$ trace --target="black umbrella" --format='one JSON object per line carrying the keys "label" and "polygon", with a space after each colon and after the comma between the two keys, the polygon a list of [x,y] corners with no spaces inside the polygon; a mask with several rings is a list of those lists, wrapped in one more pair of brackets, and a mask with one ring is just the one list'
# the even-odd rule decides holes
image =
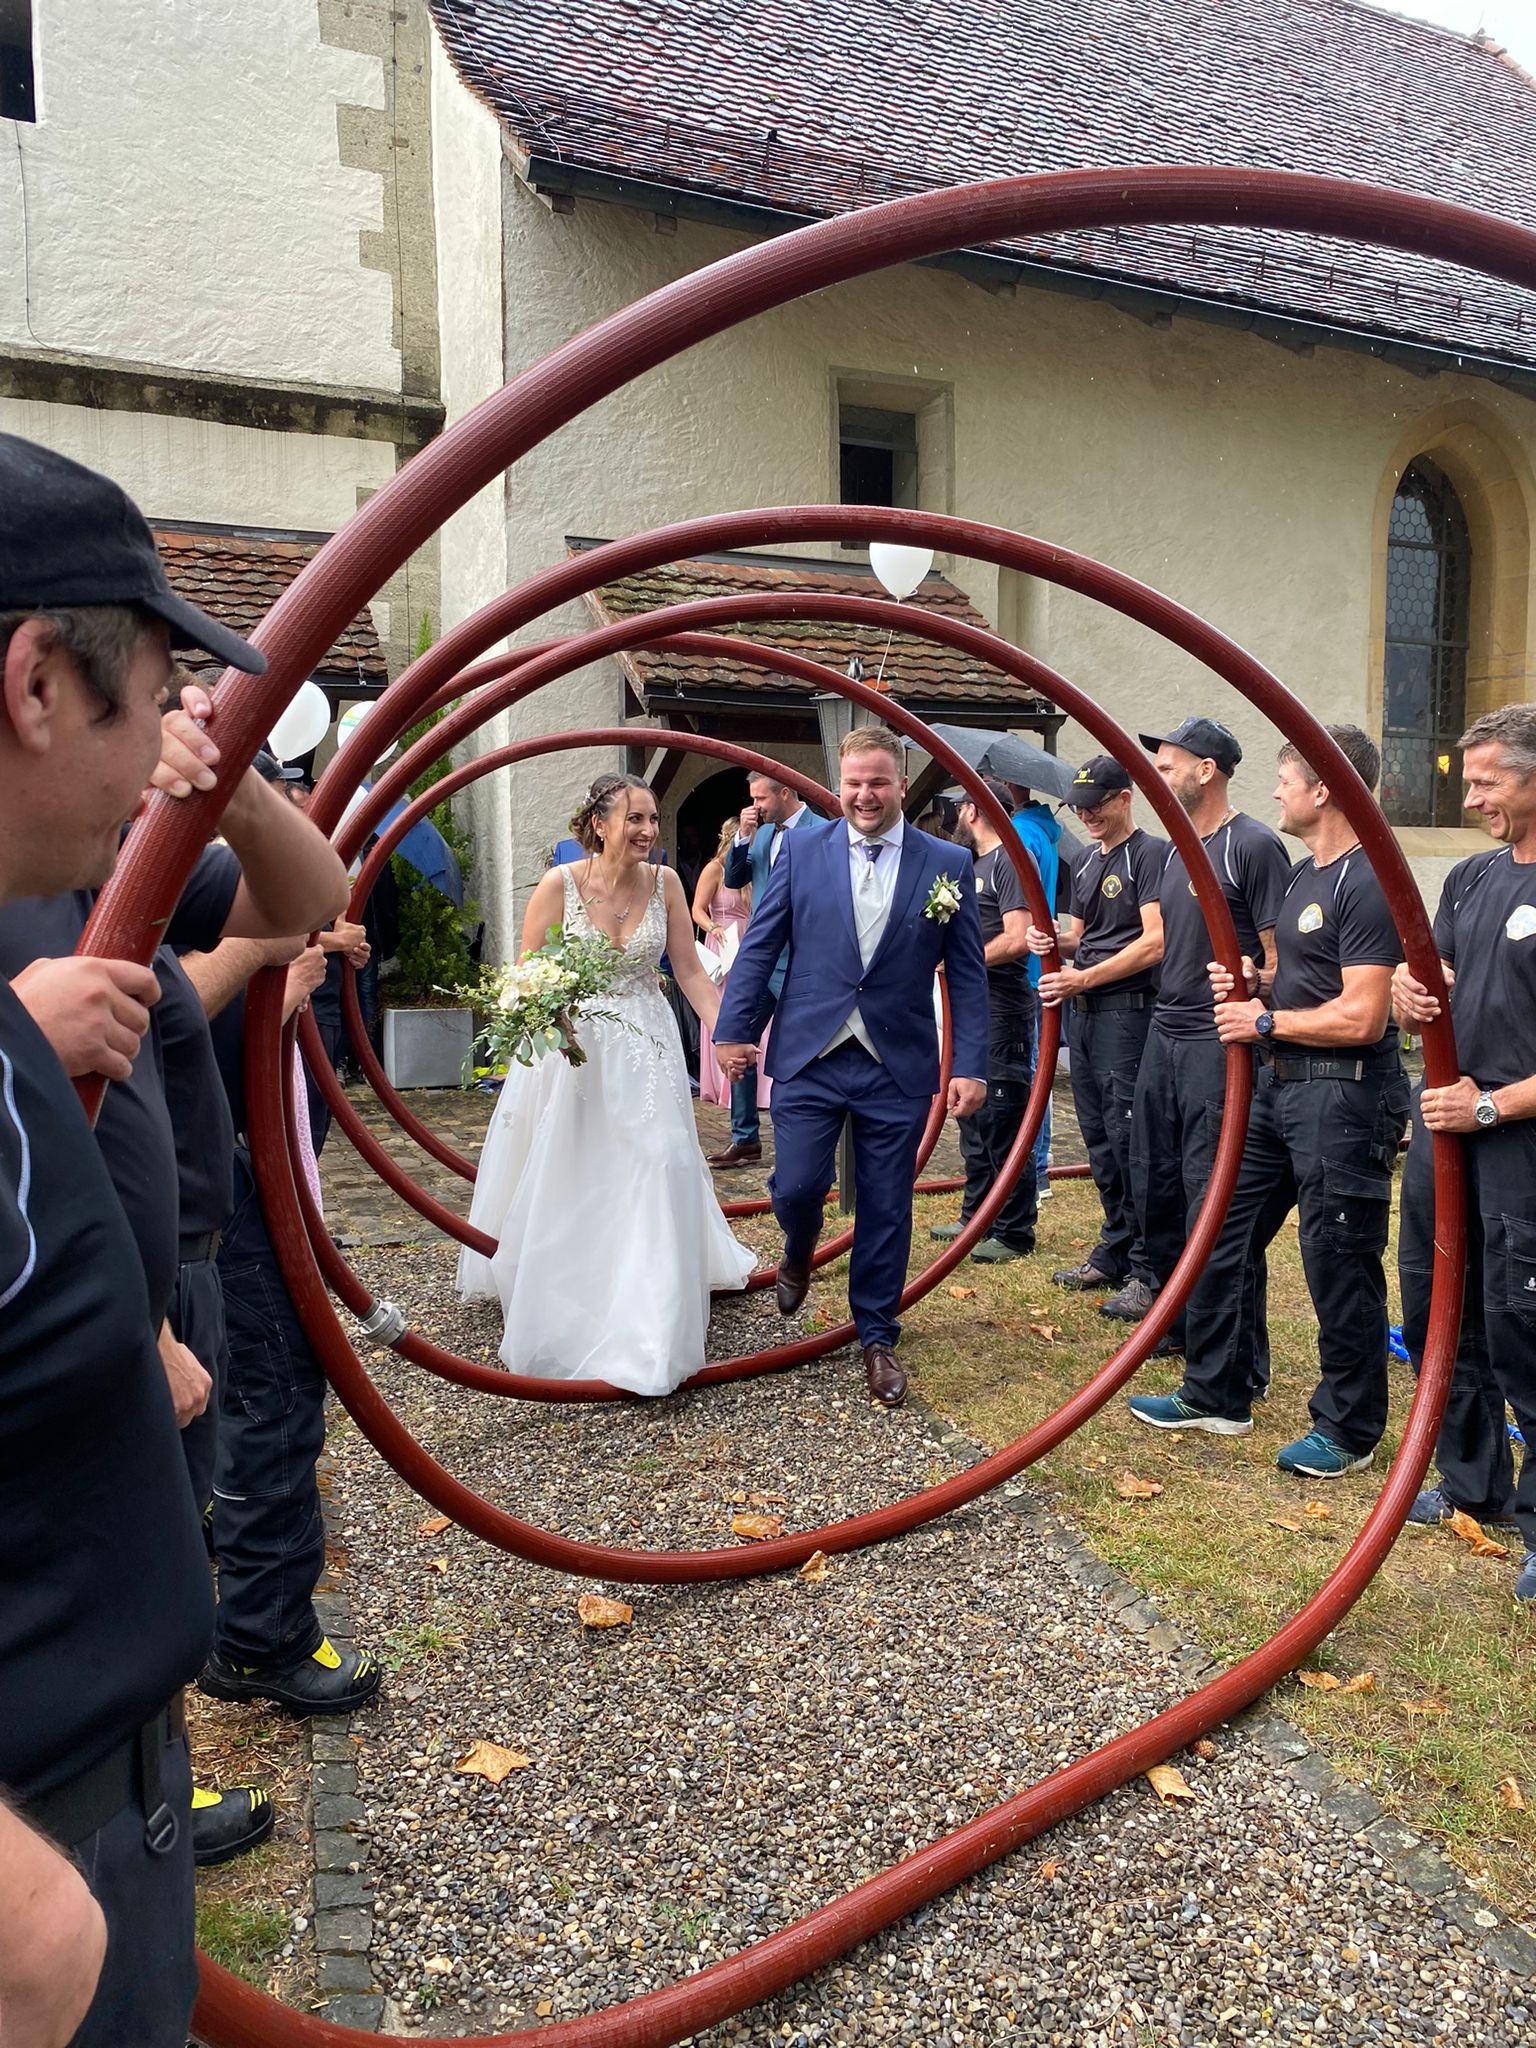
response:
{"label": "black umbrella", "polygon": [[1073,766],[1046,752],[1043,748],[1014,734],[948,724],[934,724],[932,731],[974,768],[999,780],[1061,799],[1068,796],[1075,772]]}

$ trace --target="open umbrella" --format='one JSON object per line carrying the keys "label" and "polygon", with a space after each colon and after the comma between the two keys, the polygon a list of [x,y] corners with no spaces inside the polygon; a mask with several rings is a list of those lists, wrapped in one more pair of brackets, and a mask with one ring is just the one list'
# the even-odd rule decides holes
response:
{"label": "open umbrella", "polygon": [[934,724],[932,731],[979,772],[1038,793],[1046,793],[1059,799],[1068,795],[1075,771],[1073,766],[1046,752],[1043,748],[1014,734],[948,724]]}
{"label": "open umbrella", "polygon": [[[464,884],[458,860],[448,843],[428,818],[423,817],[402,837],[395,851],[425,879],[462,910],[464,901]],[[401,800],[388,811],[376,830],[382,832],[406,807],[406,800]]]}

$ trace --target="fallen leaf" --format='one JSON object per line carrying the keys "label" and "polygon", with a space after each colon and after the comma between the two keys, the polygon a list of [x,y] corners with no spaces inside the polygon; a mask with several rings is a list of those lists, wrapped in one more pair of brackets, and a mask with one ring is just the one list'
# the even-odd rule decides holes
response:
{"label": "fallen leaf", "polygon": [[1333,1673],[1311,1670],[1298,1670],[1295,1675],[1299,1683],[1305,1687],[1326,1691],[1341,1690],[1341,1680]]}
{"label": "fallen leaf", "polygon": [[948,1290],[949,1296],[961,1300],[968,1300],[974,1298],[977,1292],[977,1288],[957,1285],[951,1285]]}
{"label": "fallen leaf", "polygon": [[1293,1519],[1278,1516],[1270,1518],[1271,1524],[1293,1533],[1305,1533],[1303,1525]]}
{"label": "fallen leaf", "polygon": [[1152,1846],[1155,1854],[1166,1861],[1174,1854],[1167,1844],[1159,1840],[1154,1842]]}
{"label": "fallen leaf", "polygon": [[1444,1703],[1430,1699],[1400,1703],[1403,1712],[1411,1716],[1449,1716],[1450,1707]]}
{"label": "fallen leaf", "polygon": [[436,1558],[428,1561],[426,1568],[440,1574],[446,1574],[448,1570],[448,1560],[444,1558]]}
{"label": "fallen leaf", "polygon": [[1032,1322],[1027,1325],[1030,1331],[1049,1344],[1053,1344],[1062,1331],[1062,1327],[1049,1322]]}
{"label": "fallen leaf", "polygon": [[1449,1526],[1453,1534],[1469,1545],[1474,1556],[1505,1558],[1509,1555],[1508,1546],[1497,1542],[1486,1535],[1481,1525],[1471,1516],[1460,1510],[1454,1510],[1449,1519]]}
{"label": "fallen leaf", "polygon": [[447,1515],[439,1515],[428,1518],[419,1525],[417,1533],[425,1537],[436,1536],[452,1526],[452,1518]]}
{"label": "fallen leaf", "polygon": [[499,1744],[482,1739],[475,1742],[467,1753],[455,1765],[456,1773],[481,1777],[492,1784],[499,1784],[513,1771],[530,1767],[532,1760],[529,1756],[506,1748]]}
{"label": "fallen leaf", "polygon": [[577,1600],[577,1616],[585,1627],[600,1629],[629,1625],[633,1617],[632,1607],[625,1603],[592,1593],[583,1593]]}
{"label": "fallen leaf", "polygon": [[1318,1521],[1327,1520],[1331,1515],[1331,1506],[1321,1501],[1316,1500],[1307,1502],[1302,1512],[1307,1519]]}
{"label": "fallen leaf", "polygon": [[826,1553],[818,1549],[805,1562],[800,1568],[798,1577],[811,1583],[823,1582],[829,1575],[829,1562]]}
{"label": "fallen leaf", "polygon": [[553,2010],[552,2000],[544,1999],[537,2002],[535,2010],[538,2017],[550,2017]]}
{"label": "fallen leaf", "polygon": [[1208,1738],[1201,1738],[1190,1746],[1192,1754],[1201,1761],[1209,1762],[1215,1759],[1218,1753],[1215,1744]]}
{"label": "fallen leaf", "polygon": [[725,1496],[727,1503],[736,1506],[746,1506],[747,1495],[743,1492],[735,1492]]}
{"label": "fallen leaf", "polygon": [[1498,1789],[1501,1803],[1508,1809],[1523,1812],[1528,1810],[1520,1785],[1514,1777],[1508,1777],[1501,1781]]}
{"label": "fallen leaf", "polygon": [[426,1973],[447,1977],[452,1974],[456,1966],[455,1960],[445,1955],[439,1955],[426,1960],[422,1967]]}
{"label": "fallen leaf", "polygon": [[1143,1479],[1128,1470],[1121,1473],[1116,1482],[1116,1494],[1123,1499],[1149,1499],[1159,1495],[1165,1490],[1160,1483]]}
{"label": "fallen leaf", "polygon": [[1362,1672],[1354,1675],[1345,1681],[1341,1691],[1348,1693],[1362,1694],[1375,1692],[1377,1688],[1374,1676],[1371,1672]]}
{"label": "fallen leaf", "polygon": [[781,1535],[783,1530],[783,1518],[754,1514],[739,1514],[732,1517],[730,1527],[733,1534],[739,1537],[755,1540],[770,1540]]}
{"label": "fallen leaf", "polygon": [[1197,1797],[1177,1767],[1165,1763],[1153,1766],[1144,1774],[1154,1790],[1160,1804],[1166,1805],[1181,1799],[1193,1800]]}
{"label": "fallen leaf", "polygon": [[752,1492],[747,1495],[746,1504],[756,1507],[785,1504],[788,1498],[782,1494],[772,1493]]}
{"label": "fallen leaf", "polygon": [[1049,1882],[1054,1881],[1058,1874],[1059,1868],[1059,1861],[1052,1859],[1040,1864],[1038,1874],[1040,1881]]}
{"label": "fallen leaf", "polygon": [[1088,1245],[1088,1240],[1075,1238],[1070,1241],[1073,1248],[1086,1249]]}

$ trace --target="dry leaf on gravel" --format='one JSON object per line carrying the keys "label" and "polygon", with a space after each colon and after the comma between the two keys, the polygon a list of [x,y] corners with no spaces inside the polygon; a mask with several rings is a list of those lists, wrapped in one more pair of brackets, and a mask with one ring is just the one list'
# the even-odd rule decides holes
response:
{"label": "dry leaf on gravel", "polygon": [[1194,1800],[1196,1795],[1181,1773],[1176,1767],[1166,1763],[1153,1766],[1144,1774],[1154,1790],[1160,1804],[1167,1805],[1179,1800]]}
{"label": "dry leaf on gravel", "polygon": [[746,1504],[756,1508],[786,1504],[787,1496],[775,1493],[751,1492],[746,1497]]}
{"label": "dry leaf on gravel", "polygon": [[436,1536],[452,1526],[452,1517],[445,1515],[436,1515],[425,1520],[419,1525],[417,1533],[424,1537]]}
{"label": "dry leaf on gravel", "polygon": [[1520,1785],[1514,1777],[1508,1777],[1501,1781],[1498,1789],[1501,1804],[1508,1809],[1523,1812],[1528,1810]]}
{"label": "dry leaf on gravel", "polygon": [[1486,1535],[1481,1525],[1471,1516],[1460,1510],[1454,1510],[1449,1519],[1450,1530],[1469,1546],[1474,1556],[1506,1558],[1509,1554],[1508,1546],[1497,1542]]}
{"label": "dry leaf on gravel", "polygon": [[781,1535],[783,1530],[783,1518],[756,1514],[739,1514],[732,1517],[730,1526],[732,1534],[743,1538],[761,1541],[770,1540]]}
{"label": "dry leaf on gravel", "polygon": [[458,1774],[480,1776],[492,1784],[500,1784],[511,1772],[529,1767],[532,1761],[529,1756],[506,1748],[499,1744],[483,1739],[475,1742],[454,1767]]}
{"label": "dry leaf on gravel", "polygon": [[428,1561],[426,1569],[445,1575],[448,1570],[448,1562],[446,1558],[440,1557]]}
{"label": "dry leaf on gravel", "polygon": [[453,1973],[456,1967],[455,1960],[445,1955],[439,1955],[427,1959],[422,1966],[425,1973],[447,1977]]}
{"label": "dry leaf on gravel", "polygon": [[1044,1862],[1039,1866],[1038,1875],[1040,1882],[1051,1882],[1055,1880],[1059,1871],[1059,1862],[1055,1859],[1051,1859]]}
{"label": "dry leaf on gravel", "polygon": [[975,1287],[953,1285],[948,1288],[949,1296],[961,1300],[969,1300],[976,1296],[977,1291]]}
{"label": "dry leaf on gravel", "polygon": [[1301,1685],[1308,1688],[1326,1691],[1340,1690],[1341,1680],[1333,1673],[1311,1670],[1298,1670],[1295,1675]]}
{"label": "dry leaf on gravel", "polygon": [[1293,1519],[1277,1516],[1270,1518],[1271,1525],[1281,1528],[1292,1533],[1305,1533],[1303,1525]]}
{"label": "dry leaf on gravel", "polygon": [[585,1627],[602,1629],[628,1625],[633,1619],[633,1608],[626,1603],[591,1593],[584,1593],[577,1598],[577,1617]]}
{"label": "dry leaf on gravel", "polygon": [[1143,1479],[1128,1470],[1121,1473],[1116,1482],[1116,1492],[1119,1497],[1129,1500],[1150,1499],[1162,1494],[1164,1489],[1160,1483]]}
{"label": "dry leaf on gravel", "polygon": [[1447,1704],[1431,1699],[1400,1702],[1402,1711],[1407,1715],[1419,1717],[1429,1717],[1448,1716],[1451,1710]]}
{"label": "dry leaf on gravel", "polygon": [[811,1583],[820,1583],[829,1576],[829,1561],[825,1552],[818,1549],[804,1563],[799,1570],[799,1578]]}
{"label": "dry leaf on gravel", "polygon": [[1307,1519],[1319,1521],[1327,1520],[1331,1516],[1332,1510],[1329,1505],[1321,1501],[1315,1500],[1307,1502],[1303,1510],[1303,1514]]}

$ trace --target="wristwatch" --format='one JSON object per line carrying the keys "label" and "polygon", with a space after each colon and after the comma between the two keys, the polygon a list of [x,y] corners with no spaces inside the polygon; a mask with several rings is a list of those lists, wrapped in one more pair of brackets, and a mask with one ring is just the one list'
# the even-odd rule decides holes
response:
{"label": "wristwatch", "polygon": [[1275,1023],[1275,1016],[1272,1010],[1265,1009],[1260,1012],[1254,1021],[1254,1028],[1257,1036],[1262,1040],[1266,1040],[1273,1034]]}
{"label": "wristwatch", "polygon": [[1484,1089],[1479,1093],[1473,1112],[1476,1125],[1483,1130],[1498,1126],[1500,1120],[1500,1113],[1490,1090]]}

